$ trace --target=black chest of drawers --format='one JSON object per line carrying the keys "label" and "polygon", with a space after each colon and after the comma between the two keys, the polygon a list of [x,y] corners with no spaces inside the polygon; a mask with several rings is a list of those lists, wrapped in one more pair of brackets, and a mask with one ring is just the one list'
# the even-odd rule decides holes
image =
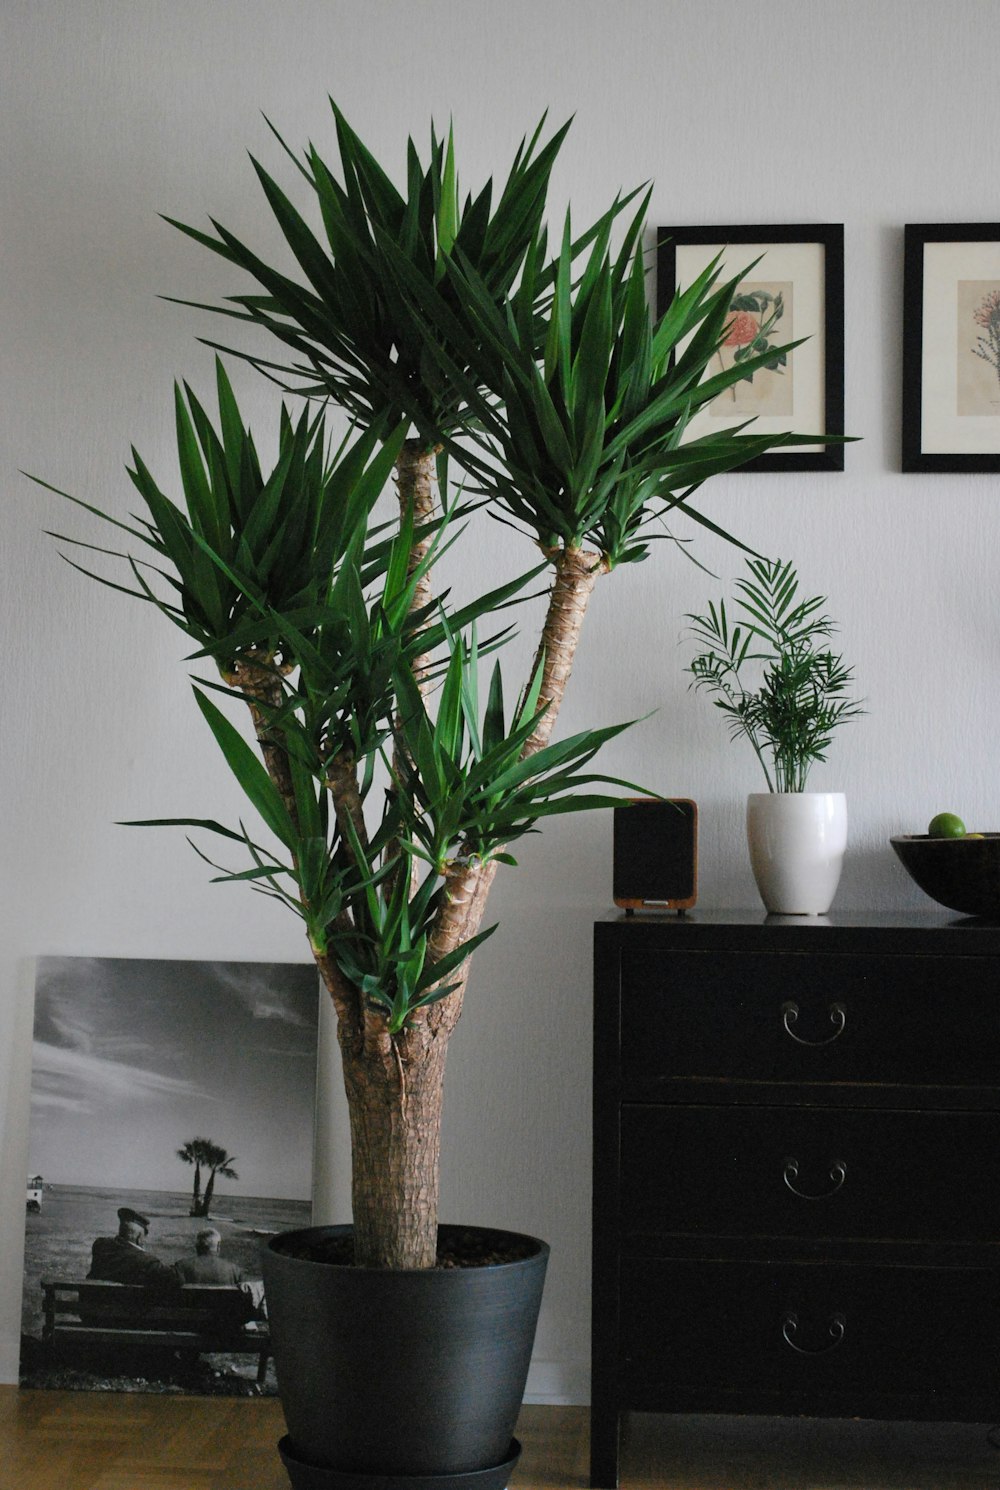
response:
{"label": "black chest of drawers", "polygon": [[777,918],[750,911],[607,918],[595,926],[593,1287],[591,1485],[617,1486],[621,1414],[626,1410],[993,1421],[1000,1408],[1000,927],[945,914]]}

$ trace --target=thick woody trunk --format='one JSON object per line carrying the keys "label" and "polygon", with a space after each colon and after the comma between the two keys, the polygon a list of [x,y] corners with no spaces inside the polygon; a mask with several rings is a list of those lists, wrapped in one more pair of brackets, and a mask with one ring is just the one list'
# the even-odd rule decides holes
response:
{"label": "thick woody trunk", "polygon": [[353,1042],[340,1040],[352,1139],[352,1204],[356,1265],[372,1267],[433,1268],[436,1257],[441,1119],[447,1039],[431,1042],[418,1061],[405,1062],[402,1051],[391,1041],[388,1051],[359,1050]]}
{"label": "thick woody trunk", "polygon": [[382,1014],[364,1007],[357,990],[346,984],[330,958],[316,958],[335,1005],[352,1143],[352,1205],[356,1265],[413,1269],[433,1267],[436,1258],[441,1114],[448,1041],[461,1009],[461,990],[440,1001],[397,1037],[389,1037]]}

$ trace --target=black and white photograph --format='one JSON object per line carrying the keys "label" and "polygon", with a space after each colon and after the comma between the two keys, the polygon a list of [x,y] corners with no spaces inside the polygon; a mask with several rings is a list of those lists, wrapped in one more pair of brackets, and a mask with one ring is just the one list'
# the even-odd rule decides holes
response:
{"label": "black and white photograph", "polygon": [[27,1191],[21,1363],[21,1386],[246,1395],[275,1390],[259,1250],[271,1234],[310,1224],[318,1019],[318,983],[312,965],[43,956],[37,960]]}

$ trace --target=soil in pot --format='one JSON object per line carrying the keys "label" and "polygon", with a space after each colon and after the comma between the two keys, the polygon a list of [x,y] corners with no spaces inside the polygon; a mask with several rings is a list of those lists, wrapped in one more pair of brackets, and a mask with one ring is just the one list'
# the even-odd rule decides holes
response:
{"label": "soil in pot", "polygon": [[[442,1229],[438,1241],[436,1269],[448,1269],[492,1266],[516,1262],[533,1256],[538,1249],[534,1239],[519,1234],[452,1227]],[[324,1234],[318,1234],[318,1230],[289,1233],[275,1240],[274,1249],[284,1255],[306,1261],[342,1266],[354,1266],[353,1238],[348,1229],[335,1228]]]}

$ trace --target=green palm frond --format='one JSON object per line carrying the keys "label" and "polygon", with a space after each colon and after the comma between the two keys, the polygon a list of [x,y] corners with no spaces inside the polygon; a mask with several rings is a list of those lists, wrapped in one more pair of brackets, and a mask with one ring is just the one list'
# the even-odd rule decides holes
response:
{"label": "green palm frond", "polygon": [[128,473],[149,515],[126,523],[66,493],[60,494],[128,535],[151,559],[92,543],[83,547],[126,564],[132,584],[122,585],[90,570],[94,578],[155,605],[225,671],[241,656],[283,661],[282,638],[273,618],[287,611],[302,612],[324,603],[332,576],[367,533],[372,510],[387,481],[405,432],[401,426],[383,444],[375,428],[348,438],[330,459],[323,417],[306,409],[294,423],[286,408],[281,411],[278,456],[272,471],[263,472],[250,430],[244,424],[223,365],[217,361],[218,430],[188,385],[175,388],[175,412],[181,493],[176,501],[165,494],[136,450]]}
{"label": "green palm frond", "polygon": [[705,374],[725,334],[730,299],[738,278],[719,284],[720,263],[712,263],[651,327],[647,305],[640,218],[615,256],[609,251],[606,221],[592,239],[583,267],[567,216],[559,256],[550,264],[543,263],[539,239],[528,250],[519,284],[505,305],[496,304],[476,267],[456,249],[447,267],[482,349],[483,383],[500,388],[500,400],[489,398],[452,356],[453,322],[438,293],[427,293],[402,261],[397,266],[424,318],[425,336],[443,375],[459,383],[478,428],[481,451],[462,452],[485,494],[547,550],[592,545],[611,566],[645,557],[650,522],[677,506],[687,508],[692,494],[711,476],[734,469],[777,445],[811,443],[815,436],[746,434],[741,426],[685,442],[689,420],[726,387],[754,370],[754,359],[712,377]]}
{"label": "green palm frond", "polygon": [[[735,584],[740,621],[731,625],[724,600],[711,604],[704,615],[688,615],[694,640],[708,649],[695,657],[689,668],[695,688],[709,692],[728,721],[731,739],[747,739],[761,764],[770,791],[803,791],[811,764],[825,760],[835,729],[864,712],[860,703],[848,697],[854,671],[824,644],[836,631],[833,621],[822,612],[826,597],[798,598],[798,576],[791,562],[756,558],[747,561],[750,575]],[[753,683],[746,681],[747,664],[755,665]]]}
{"label": "green palm frond", "polygon": [[[443,141],[433,132],[426,166],[408,141],[406,189],[398,190],[331,100],[340,159],[334,170],[311,144],[300,161],[277,135],[307,185],[319,222],[316,231],[261,164],[253,162],[262,191],[303,276],[299,282],[273,268],[213,219],[211,234],[168,218],[181,231],[250,275],[265,293],[233,296],[225,306],[212,308],[270,331],[294,356],[292,363],[259,363],[304,391],[322,391],[363,422],[411,419],[428,447],[458,428],[464,397],[425,346],[422,324],[412,313],[410,293],[385,255],[385,242],[393,244],[425,290],[436,293],[461,328],[463,320],[462,300],[445,269],[456,252],[475,265],[482,283],[498,305],[509,295],[529,246],[539,233],[550,172],[568,128],[568,122],[541,143],[544,120],[519,149],[495,204],[492,180],[474,196],[460,197],[453,134]],[[449,354],[475,383],[480,375],[463,336],[448,342]]]}
{"label": "green palm frond", "polygon": [[486,861],[532,830],[539,818],[614,804],[620,798],[578,789],[599,784],[635,789],[634,784],[584,770],[603,745],[629,727],[625,724],[581,732],[524,758],[524,748],[538,721],[539,673],[508,721],[505,715],[500,664],[494,665],[486,705],[480,710],[478,687],[478,651],[474,636],[467,642],[456,636],[433,718],[411,677],[405,671],[397,677],[399,757],[402,773],[400,799],[412,804],[408,851],[443,876],[455,862]]}

